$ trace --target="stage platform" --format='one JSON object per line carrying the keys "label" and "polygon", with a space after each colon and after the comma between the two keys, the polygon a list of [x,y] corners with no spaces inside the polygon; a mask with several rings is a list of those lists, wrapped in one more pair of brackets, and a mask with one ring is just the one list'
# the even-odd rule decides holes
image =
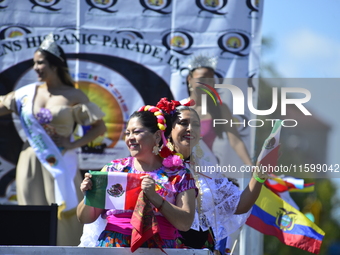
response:
{"label": "stage platform", "polygon": [[[59,254],[68,255],[94,255],[92,254],[101,255],[113,255],[111,254],[120,255],[125,255],[129,254],[140,255],[164,255],[164,253],[159,249],[140,248],[133,253],[131,253],[130,248],[113,248],[91,247],[81,247],[59,246],[0,246],[0,254],[3,255],[61,255]],[[209,255],[209,250],[185,249],[163,249],[169,255]]]}

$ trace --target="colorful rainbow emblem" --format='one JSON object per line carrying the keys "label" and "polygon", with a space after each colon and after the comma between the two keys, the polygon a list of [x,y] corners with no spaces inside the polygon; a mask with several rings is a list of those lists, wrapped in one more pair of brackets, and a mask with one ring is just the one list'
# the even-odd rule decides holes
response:
{"label": "colorful rainbow emblem", "polygon": [[216,89],[209,85],[201,82],[197,82],[197,83],[207,87],[208,88],[215,94],[215,98],[214,96],[210,91],[204,88],[198,87],[199,88],[205,92],[211,97],[217,107],[217,104],[216,97],[220,103],[221,106],[223,104],[221,99],[217,91],[216,90]]}

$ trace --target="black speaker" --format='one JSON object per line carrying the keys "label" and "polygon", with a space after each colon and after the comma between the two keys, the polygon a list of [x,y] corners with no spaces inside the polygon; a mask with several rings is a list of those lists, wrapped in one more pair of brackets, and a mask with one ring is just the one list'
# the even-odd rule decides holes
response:
{"label": "black speaker", "polygon": [[0,205],[0,245],[33,245],[54,246],[56,245],[57,229],[57,212],[58,208],[57,204],[53,204],[50,206],[30,206],[8,205]]}

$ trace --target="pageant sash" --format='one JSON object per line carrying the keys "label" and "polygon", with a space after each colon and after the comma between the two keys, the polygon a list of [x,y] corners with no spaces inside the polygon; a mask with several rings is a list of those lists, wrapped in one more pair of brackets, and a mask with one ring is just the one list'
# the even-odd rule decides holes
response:
{"label": "pageant sash", "polygon": [[15,91],[16,103],[21,123],[31,147],[33,148],[37,157],[46,169],[51,173],[54,178],[54,187],[56,203],[60,206],[59,209],[67,211],[76,207],[78,203],[74,182],[74,178],[76,173],[76,165],[73,163],[65,160],[65,157],[70,157],[70,153],[66,152],[64,156],[63,156],[58,148],[39,123],[33,113],[33,102],[38,84],[30,84]]}

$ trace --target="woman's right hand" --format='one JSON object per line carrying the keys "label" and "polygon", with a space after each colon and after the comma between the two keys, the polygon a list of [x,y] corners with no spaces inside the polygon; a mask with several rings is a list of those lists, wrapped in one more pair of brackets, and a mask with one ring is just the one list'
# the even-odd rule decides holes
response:
{"label": "woman's right hand", "polygon": [[147,196],[150,199],[154,198],[159,196],[156,192],[155,188],[156,184],[154,179],[149,175],[139,177],[142,179],[141,186],[141,188],[143,191]]}
{"label": "woman's right hand", "polygon": [[85,173],[85,175],[84,179],[81,184],[80,187],[80,189],[83,193],[84,195],[87,190],[91,190],[92,188],[92,179],[91,181],[92,175],[89,173]]}
{"label": "woman's right hand", "polygon": [[[77,209],[77,216],[80,223],[85,224],[94,222],[98,217],[104,210],[100,208],[96,208],[85,204],[84,199],[85,201],[85,198],[78,204]],[[85,194],[86,191],[92,189],[92,179],[91,181],[92,175],[89,173],[85,173],[84,178],[80,186],[81,191]]]}

